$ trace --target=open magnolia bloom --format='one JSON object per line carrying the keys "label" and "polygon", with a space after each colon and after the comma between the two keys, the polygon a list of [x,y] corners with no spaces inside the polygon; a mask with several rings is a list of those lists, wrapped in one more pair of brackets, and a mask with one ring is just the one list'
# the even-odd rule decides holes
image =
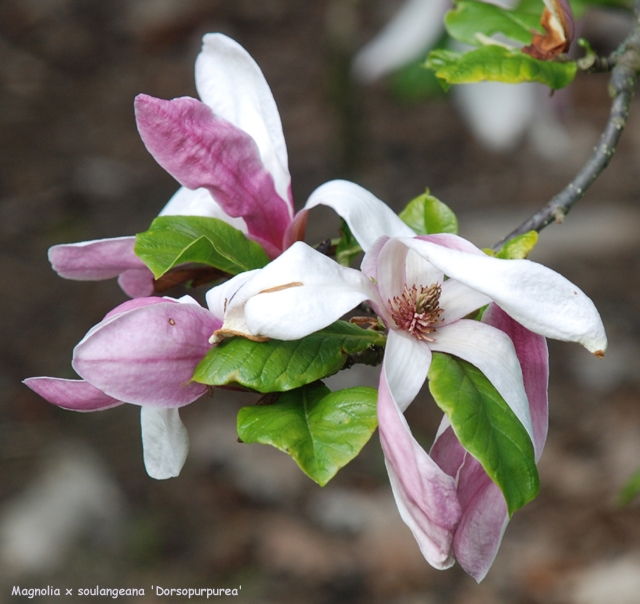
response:
{"label": "open magnolia bloom", "polygon": [[[426,559],[436,568],[448,568],[457,557],[470,574],[482,579],[495,556],[506,520],[504,501],[492,491],[483,499],[474,499],[474,477],[462,472],[464,450],[446,443],[449,434],[444,426],[436,442],[443,468],[414,440],[403,414],[426,380],[434,351],[447,353],[473,364],[488,378],[526,430],[538,455],[544,439],[536,436],[535,424],[544,423],[538,410],[533,420],[527,390],[546,399],[545,360],[525,385],[523,374],[533,371],[527,367],[530,337],[524,337],[523,352],[517,351],[508,328],[501,324],[464,318],[493,301],[498,313],[504,313],[509,322],[533,336],[539,349],[539,336],[579,342],[600,357],[607,345],[603,324],[591,300],[575,286],[554,271],[527,260],[505,260],[489,257],[463,238],[445,234],[417,237],[386,205],[356,184],[336,180],[321,187],[310,197],[307,208],[321,203],[333,207],[344,218],[366,253],[361,272],[343,267],[300,242],[254,276],[228,300],[221,336],[240,332],[255,338],[297,339],[331,324],[363,300],[369,300],[389,331],[381,374],[378,407],[379,432],[393,490],[401,515],[414,534]],[[476,528],[485,516],[492,520],[480,530]],[[464,529],[456,542],[458,528]]]}
{"label": "open magnolia bloom", "polygon": [[[287,152],[279,114],[271,91],[258,65],[240,45],[222,34],[206,34],[195,67],[196,87],[203,102],[187,97],[166,101],[140,94],[135,101],[137,125],[143,141],[158,163],[183,185],[170,200],[160,215],[204,216],[221,219],[242,231],[250,238],[260,243],[272,259],[303,236],[306,212],[294,217]],[[153,275],[134,253],[135,237],[120,237],[51,247],[49,256],[52,266],[62,277],[79,280],[99,280],[119,276],[119,282],[124,291],[133,297],[153,294]]]}
{"label": "open magnolia bloom", "polygon": [[73,366],[82,380],[45,377],[27,378],[24,383],[52,404],[66,409],[84,412],[99,411],[127,403],[141,406],[141,425],[145,467],[152,478],[165,479],[178,475],[186,459],[189,443],[187,432],[179,417],[179,408],[193,402],[206,392],[207,386],[190,381],[195,367],[211,347],[208,341],[211,331],[220,327],[222,313],[216,314],[202,307],[187,295],[179,300],[156,297],[131,300],[120,305],[106,315],[104,319],[89,331],[73,352]]}

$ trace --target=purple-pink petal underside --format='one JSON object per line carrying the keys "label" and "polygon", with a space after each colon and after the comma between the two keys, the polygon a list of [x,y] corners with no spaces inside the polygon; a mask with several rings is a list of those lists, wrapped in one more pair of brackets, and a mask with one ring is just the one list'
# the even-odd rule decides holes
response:
{"label": "purple-pink petal underside", "polygon": [[178,407],[191,403],[205,392],[206,386],[190,381],[195,368],[211,347],[208,340],[212,333],[223,323],[210,312],[197,305],[167,302],[147,305],[111,316],[92,329],[75,348],[73,366],[82,377],[109,395],[129,403],[159,407]]}
{"label": "purple-pink petal underside", "polygon": [[506,333],[513,342],[522,370],[525,389],[529,403],[535,442],[535,447],[538,458],[542,451],[546,440],[548,428],[548,393],[549,373],[548,350],[546,340],[543,336],[534,333],[523,326],[508,315],[496,304],[492,302],[484,313],[482,321]]}
{"label": "purple-pink petal underside", "polygon": [[384,367],[381,373],[378,400],[379,433],[392,488],[402,518],[412,531],[424,556],[431,565],[438,569],[448,568],[453,564],[452,543],[461,512],[456,491],[455,480],[440,469],[412,436],[403,414],[399,410],[388,387]]}
{"label": "purple-pink petal underside", "polygon": [[109,396],[94,386],[84,380],[77,380],[47,377],[25,378],[24,384],[51,403],[62,408],[82,412],[89,412],[107,409],[123,404],[121,401]]}
{"label": "purple-pink petal underside", "polygon": [[53,268],[61,277],[76,280],[101,280],[113,278],[130,269],[146,269],[146,264],[134,254],[135,237],[119,237],[71,244],[63,244],[54,246],[49,249],[48,256]]}
{"label": "purple-pink petal underside", "polygon": [[226,120],[216,117],[208,106],[195,99],[185,97],[167,101],[140,94],[135,101],[137,125],[144,144],[159,164],[183,185],[191,189],[206,188],[229,216],[244,218],[250,235],[268,242],[278,250],[282,249],[286,229],[291,221],[289,203],[277,194],[272,176],[262,162],[258,148],[252,137]]}
{"label": "purple-pink petal underside", "polygon": [[[508,512],[506,502],[500,489],[488,476],[478,461],[466,452],[449,426],[439,435],[430,452],[433,459],[449,475],[459,477],[457,490],[462,508],[462,519],[454,537],[453,548],[456,559],[465,570],[479,582],[485,577],[497,554],[508,519]],[[513,340],[517,356],[522,368],[525,388],[529,402],[536,448],[539,455],[545,443],[548,424],[548,354],[545,338],[528,330],[511,318],[495,304],[491,304],[483,315],[483,322],[503,331]]]}

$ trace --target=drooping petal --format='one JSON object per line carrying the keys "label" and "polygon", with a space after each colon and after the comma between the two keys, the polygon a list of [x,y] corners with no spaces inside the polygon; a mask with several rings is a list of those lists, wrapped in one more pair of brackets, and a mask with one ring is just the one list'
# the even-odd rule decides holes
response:
{"label": "drooping petal", "polygon": [[329,325],[363,301],[376,296],[374,285],[359,271],[341,266],[331,259],[301,242],[297,242],[278,258],[262,269],[228,301],[223,329],[286,340],[298,339]]}
{"label": "drooping petal", "polygon": [[153,277],[142,260],[134,254],[135,237],[119,237],[68,244],[57,245],[50,248],[48,254],[52,267],[61,277],[76,280],[103,280],[116,277],[123,272],[130,269],[146,269],[149,273],[151,281]]}
{"label": "drooping petal", "polygon": [[390,328],[385,353],[385,367],[387,384],[400,411],[404,412],[417,395],[426,380],[432,357],[431,351],[426,343],[418,340],[410,334]]}
{"label": "drooping petal", "polygon": [[423,55],[436,43],[442,32],[442,17],[450,5],[449,0],[407,0],[393,18],[377,36],[358,52],[355,58],[353,67],[355,75],[363,81],[373,81],[400,68]]}
{"label": "drooping petal", "polygon": [[215,200],[207,189],[203,188],[192,190],[182,186],[172,197],[160,213],[159,216],[197,216],[217,218],[229,224],[244,233],[248,233],[246,223],[242,217],[230,217]]}
{"label": "drooping petal", "polygon": [[265,168],[254,139],[245,132],[224,119],[215,116],[208,106],[194,99],[185,97],[166,101],[139,94],[135,102],[137,124],[143,142],[158,163],[184,186],[190,189],[206,188],[229,216],[244,218],[250,234],[269,243],[281,251],[285,231],[291,220],[290,202],[280,197],[276,191],[271,173]]}
{"label": "drooping petal", "polygon": [[526,260],[505,260],[484,256],[467,254],[425,241],[417,239],[402,239],[405,244],[419,253],[448,276],[488,296],[515,320],[534,332],[544,336],[566,341],[577,341],[598,356],[603,356],[607,341],[602,321],[593,303],[579,288],[557,273],[539,264]]}
{"label": "drooping petal", "polygon": [[384,362],[381,374],[378,401],[378,415],[380,439],[395,499],[402,518],[412,531],[425,558],[434,568],[443,569],[450,567],[454,562],[451,549],[454,532],[459,521],[461,511],[456,492],[455,480],[440,469],[415,440],[389,389]]}
{"label": "drooping petal", "polygon": [[191,403],[204,393],[206,386],[189,382],[197,364],[210,349],[208,338],[222,324],[211,312],[198,306],[166,302],[139,307],[110,317],[92,329],[74,349],[73,366],[82,377],[109,395],[129,403],[159,407],[177,407]]}
{"label": "drooping petal", "polygon": [[535,441],[535,447],[538,460],[545,444],[548,430],[548,417],[549,413],[548,400],[549,366],[548,350],[545,338],[530,331],[512,319],[497,304],[491,304],[483,314],[482,322],[492,326],[506,333],[513,342],[522,370],[525,389],[529,403]]}
{"label": "drooping petal", "polygon": [[122,402],[111,397],[84,380],[79,380],[45,377],[34,377],[23,380],[24,384],[51,403],[65,409],[83,412],[89,412],[107,409],[123,404]]}
{"label": "drooping petal", "polygon": [[456,559],[465,571],[479,582],[485,577],[494,560],[501,543],[508,521],[507,505],[503,495],[499,488],[488,476],[478,461],[468,453],[458,475],[458,494],[463,511],[461,521],[454,538],[453,548]]}
{"label": "drooping petal", "polygon": [[352,182],[341,180],[335,180],[324,184],[313,192],[305,205],[305,209],[310,209],[318,205],[326,205],[334,209],[347,223],[354,236],[365,252],[371,248],[378,238],[383,236],[396,237],[411,237],[416,235],[412,229],[407,225],[384,203],[367,190]]}
{"label": "drooping petal", "polygon": [[[507,504],[499,488],[491,480],[477,460],[467,454],[463,464],[458,465],[458,492],[463,510],[462,519],[454,540],[454,553],[461,566],[479,582],[485,577],[495,558],[508,521]],[[548,353],[545,339],[518,324],[495,304],[491,304],[484,314],[482,321],[505,332],[513,341],[522,369],[526,393],[529,401],[538,460],[545,442],[548,425]],[[436,463],[451,475],[448,467],[453,466],[464,450],[450,428],[438,437],[430,453]]]}
{"label": "drooping petal", "polygon": [[535,442],[528,402],[523,381],[522,372],[513,343],[508,336],[498,329],[477,321],[464,319],[437,329],[434,334],[435,342],[429,344],[432,351],[439,351],[454,355],[472,364],[482,371],[500,394],[526,429],[533,443]]}
{"label": "drooping petal", "polygon": [[189,448],[189,439],[187,431],[179,416],[179,410],[175,408],[167,408],[161,409],[149,407],[141,407],[141,426],[144,461],[147,472],[150,477],[161,480],[178,476],[186,460]]}
{"label": "drooping petal", "polygon": [[270,89],[258,65],[241,45],[224,35],[218,33],[204,35],[202,50],[196,61],[196,87],[201,100],[211,108],[215,114],[246,132],[255,140],[265,167],[273,176],[276,190],[281,197],[289,202],[290,218],[294,217],[291,201],[287,151],[278,109]]}

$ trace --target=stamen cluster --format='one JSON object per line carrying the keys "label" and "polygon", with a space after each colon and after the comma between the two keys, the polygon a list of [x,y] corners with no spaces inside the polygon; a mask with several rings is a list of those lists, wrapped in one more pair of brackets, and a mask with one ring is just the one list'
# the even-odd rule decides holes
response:
{"label": "stamen cluster", "polygon": [[427,335],[435,331],[435,325],[441,322],[440,315],[444,312],[439,307],[439,300],[441,293],[441,287],[437,282],[427,287],[422,286],[418,289],[414,284],[410,289],[406,284],[402,296],[397,296],[388,302],[392,317],[398,327],[414,335],[417,339],[432,342],[436,341]]}

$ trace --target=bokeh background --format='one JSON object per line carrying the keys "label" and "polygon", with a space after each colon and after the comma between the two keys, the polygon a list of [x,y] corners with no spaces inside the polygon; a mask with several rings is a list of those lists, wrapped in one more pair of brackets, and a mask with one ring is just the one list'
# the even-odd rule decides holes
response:
{"label": "bokeh background", "polygon": [[[630,122],[611,166],[562,225],[547,228],[533,257],[562,272],[596,301],[610,336],[610,350],[601,362],[576,346],[551,342],[550,435],[540,466],[542,488],[539,498],[513,517],[496,561],[486,580],[479,586],[458,567],[441,573],[430,568],[398,515],[389,488],[377,438],[324,489],[309,480],[287,456],[265,446],[238,444],[234,424],[238,407],[255,403],[256,395],[229,396],[216,391],[181,412],[192,439],[192,450],[180,478],[158,483],[143,471],[138,409],[127,405],[95,415],[67,412],[49,405],[19,382],[35,375],[71,377],[71,348],[112,308],[126,299],[114,281],[97,283],[63,281],[51,270],[45,253],[50,245],[144,231],[178,186],[148,155],[134,127],[133,98],[141,92],[159,97],[196,96],[192,68],[204,32],[221,31],[241,42],[261,66],[278,102],[287,141],[296,207],[321,183],[342,176],[357,181],[398,210],[427,187],[460,215],[461,233],[481,246],[491,246],[562,188],[590,153],[608,113],[607,75],[581,76],[558,100],[555,126],[522,137],[515,148],[495,152],[473,137],[448,96],[411,104],[381,82],[365,87],[348,78],[352,54],[375,34],[400,5],[389,0],[0,0],[0,273],[2,280],[0,395],[0,602],[13,602],[11,587],[91,588],[144,588],[147,596],[124,601],[156,602],[151,586],[241,588],[238,600],[250,604],[328,603],[413,604],[631,604],[640,602],[640,507],[617,508],[617,490],[640,463],[640,210],[640,108],[634,100]],[[617,46],[630,24],[622,15],[600,11],[587,16],[582,31],[603,52]],[[407,413],[415,435],[428,447],[441,416],[425,391]],[[310,217],[309,242],[336,235],[337,218],[319,208]],[[342,387],[375,381],[376,371],[359,371],[335,377]],[[66,601],[64,595],[35,601]]]}

